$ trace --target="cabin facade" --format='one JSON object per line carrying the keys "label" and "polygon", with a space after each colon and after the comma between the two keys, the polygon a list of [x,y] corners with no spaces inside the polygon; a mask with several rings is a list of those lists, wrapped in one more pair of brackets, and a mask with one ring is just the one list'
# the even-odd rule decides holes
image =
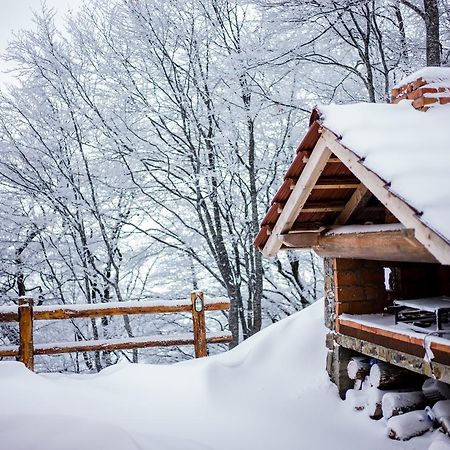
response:
{"label": "cabin facade", "polygon": [[450,103],[450,68],[427,68],[412,75],[393,90],[391,104],[361,104],[319,107],[312,112],[309,129],[299,146],[295,157],[262,222],[254,244],[268,257],[275,257],[279,251],[312,249],[325,259],[325,321],[329,331],[326,344],[328,348],[327,370],[342,396],[353,383],[347,376],[347,363],[354,354],[365,355],[450,383]]}

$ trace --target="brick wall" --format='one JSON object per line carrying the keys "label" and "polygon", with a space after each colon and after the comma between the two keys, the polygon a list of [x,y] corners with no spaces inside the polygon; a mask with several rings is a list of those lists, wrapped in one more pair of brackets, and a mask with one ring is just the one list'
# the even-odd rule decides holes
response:
{"label": "brick wall", "polygon": [[[338,316],[343,313],[356,314],[370,314],[383,312],[384,308],[392,303],[394,298],[414,298],[450,295],[450,267],[437,264],[424,264],[381,262],[377,261],[335,258],[331,262],[332,285],[334,289],[334,303],[335,315]],[[384,269],[388,267],[392,270],[390,291],[386,290]],[[335,327],[328,325],[331,330]]]}
{"label": "brick wall", "polygon": [[336,312],[338,316],[343,313],[358,314],[368,314],[382,312],[384,308],[389,302],[384,281],[384,266],[382,262],[365,260],[347,259],[336,259],[333,260],[333,272],[336,301]]}

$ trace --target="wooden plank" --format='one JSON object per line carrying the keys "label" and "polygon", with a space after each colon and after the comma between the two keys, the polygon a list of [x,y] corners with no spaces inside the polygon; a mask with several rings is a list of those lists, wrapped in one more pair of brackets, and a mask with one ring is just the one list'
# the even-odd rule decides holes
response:
{"label": "wooden plank", "polygon": [[206,327],[204,309],[204,295],[202,291],[193,291],[191,294],[192,314],[193,322],[194,344],[195,352],[195,357],[198,358],[207,356],[206,333]]}
{"label": "wooden plank", "polygon": [[[148,303],[144,305],[140,302],[126,302],[113,306],[104,306],[108,304],[76,305],[69,306],[63,305],[56,305],[52,307],[47,306],[34,308],[34,320],[59,320],[79,318],[90,318],[119,315],[154,314],[191,312],[192,306],[190,302],[169,304],[158,304],[152,305]],[[211,311],[226,310],[230,308],[230,303],[228,299],[217,301],[205,302],[205,311]]]}
{"label": "wooden plank", "polygon": [[20,360],[28,369],[33,370],[34,368],[33,343],[33,300],[28,298],[19,298],[19,323],[20,343],[19,348]]}
{"label": "wooden plank", "polygon": [[80,309],[73,307],[64,306],[42,311],[34,311],[34,320],[59,320],[79,318],[91,318],[107,316],[122,315],[145,314],[171,313],[178,312],[190,312],[191,308],[190,305],[160,306],[143,306],[141,307],[136,305],[119,308],[115,307],[105,308],[107,307],[95,307],[98,305],[92,305],[92,308]]}
{"label": "wooden plank", "polygon": [[325,257],[360,259],[367,259],[383,261],[398,261],[435,263],[436,259],[427,249],[414,238],[414,230],[408,229],[403,230],[381,231],[335,234],[337,235],[309,232],[284,234],[280,236],[283,245],[290,249],[301,249],[312,248],[319,255]]}
{"label": "wooden plank", "polygon": [[0,312],[0,323],[3,322],[18,322],[19,318],[18,311],[12,312],[14,311],[8,312],[10,311],[6,312]]}
{"label": "wooden plank", "polygon": [[313,190],[344,189],[357,189],[360,185],[360,181],[354,178],[346,177],[337,178],[329,177],[320,177],[316,184],[314,185]]}
{"label": "wooden plank", "polygon": [[363,165],[361,158],[341,144],[338,139],[331,131],[324,129],[319,141],[323,140],[332,151],[354,175],[358,177],[364,184],[378,199],[404,226],[415,230],[415,238],[442,264],[450,265],[450,244],[419,220],[417,212],[402,200],[390,191],[384,180]]}
{"label": "wooden plank", "polygon": [[[119,350],[125,350],[145,348],[190,345],[194,345],[194,334],[185,334],[187,335],[157,336],[117,339],[112,339],[101,341],[91,341],[73,342],[50,344],[36,344],[34,350],[34,355],[45,355],[67,353],[74,353],[78,352],[108,350],[108,351]],[[206,336],[206,342],[211,344],[220,343],[227,343],[232,341],[232,335],[228,332],[223,332],[219,333],[212,333]]]}
{"label": "wooden plank", "polygon": [[335,225],[341,225],[345,224],[353,213],[365,202],[370,198],[370,192],[361,182],[343,209],[338,217],[335,221]]}
{"label": "wooden plank", "polygon": [[280,234],[284,233],[292,227],[318,179],[329,159],[331,152],[326,145],[324,140],[319,139],[294,188],[273,229],[271,234],[262,251],[265,256],[272,257],[276,255],[282,244],[279,238]]}
{"label": "wooden plank", "polygon": [[0,346],[0,357],[20,357],[19,346]]}
{"label": "wooden plank", "polygon": [[329,202],[328,204],[324,203],[310,203],[304,206],[300,212],[305,213],[330,212],[338,212],[343,210],[345,206],[345,204],[339,203],[334,203],[334,204]]}

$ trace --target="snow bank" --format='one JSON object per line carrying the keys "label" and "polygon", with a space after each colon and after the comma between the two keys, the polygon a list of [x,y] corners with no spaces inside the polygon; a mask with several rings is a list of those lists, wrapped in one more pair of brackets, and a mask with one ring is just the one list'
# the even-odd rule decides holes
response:
{"label": "snow bank", "polygon": [[425,436],[403,444],[387,439],[384,421],[373,422],[364,414],[356,414],[349,405],[339,399],[335,387],[329,382],[324,368],[326,355],[325,340],[326,331],[323,325],[323,303],[320,302],[262,331],[232,351],[208,358],[166,366],[120,364],[93,375],[32,374],[17,362],[0,362],[0,382],[2,389],[0,416],[0,450],[87,450],[104,448],[110,450],[226,450],[282,450],[344,448],[348,450],[359,450],[364,441],[364,450],[414,449],[427,448],[432,438]]}
{"label": "snow bank", "polygon": [[389,186],[390,191],[397,195],[422,214],[419,219],[450,242],[450,156],[450,126],[450,105],[441,105],[426,112],[416,111],[406,99],[397,104],[380,104],[362,103],[358,104],[319,106],[324,126],[343,138],[341,143],[365,160],[363,164],[382,178]]}
{"label": "snow bank", "polygon": [[430,446],[428,450],[450,450],[450,438],[447,436],[443,434],[439,434],[434,440]]}

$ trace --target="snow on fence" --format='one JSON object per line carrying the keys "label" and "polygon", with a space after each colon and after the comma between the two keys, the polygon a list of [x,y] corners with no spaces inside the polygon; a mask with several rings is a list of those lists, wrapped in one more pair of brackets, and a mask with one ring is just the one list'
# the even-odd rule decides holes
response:
{"label": "snow on fence", "polygon": [[[226,343],[232,341],[232,334],[228,332],[218,332],[206,333],[205,311],[229,310],[230,304],[229,299],[213,299],[205,301],[203,291],[192,291],[190,300],[174,301],[121,302],[100,304],[76,305],[34,306],[32,298],[19,298],[19,305],[0,307],[0,322],[19,322],[20,345],[16,346],[0,346],[0,357],[17,357],[32,371],[34,367],[34,355],[46,355],[64,353],[107,350],[124,350],[151,347],[194,345],[196,359],[207,355],[207,343]],[[147,314],[159,314],[161,313],[191,313],[193,322],[193,333],[170,335],[163,335],[117,339],[92,340],[81,342],[69,342],[42,344],[33,345],[33,320],[60,320],[78,318],[95,318],[116,315]]]}

